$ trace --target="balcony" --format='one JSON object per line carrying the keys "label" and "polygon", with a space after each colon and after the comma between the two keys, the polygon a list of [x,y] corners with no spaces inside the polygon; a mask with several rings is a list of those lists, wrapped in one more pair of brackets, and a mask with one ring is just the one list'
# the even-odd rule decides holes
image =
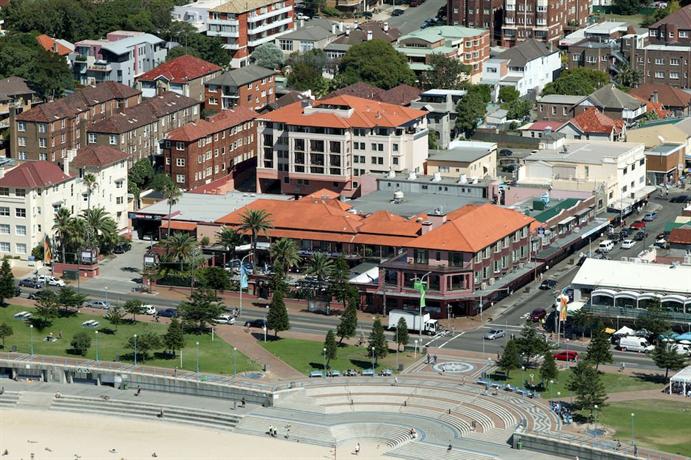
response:
{"label": "balcony", "polygon": [[207,22],[208,26],[209,25],[229,26],[227,25],[235,26],[239,26],[239,21],[236,19],[228,19],[224,20],[220,19],[209,19]]}
{"label": "balcony", "polygon": [[288,13],[293,10],[293,6],[288,6],[283,8],[269,11],[265,13],[261,14],[251,14],[248,18],[248,22],[251,23],[260,21],[264,19],[270,18],[281,14]]}
{"label": "balcony", "polygon": [[225,43],[222,45],[224,49],[231,50],[237,50],[240,48],[239,44],[235,43],[231,44]]}
{"label": "balcony", "polygon": [[106,72],[108,73],[112,71],[112,67],[108,64],[93,64],[88,67],[89,72],[90,71],[95,72]]}
{"label": "balcony", "polygon": [[[291,24],[293,21],[292,17],[289,17],[282,19],[265,24],[252,28],[248,28],[248,34],[251,35],[263,32],[284,25]],[[274,38],[276,37],[271,37]]]}
{"label": "balcony", "polygon": [[239,32],[236,27],[236,31],[218,30],[214,30],[210,28],[207,32],[207,34],[211,36],[226,37],[235,38],[239,38]]}
{"label": "balcony", "polygon": [[426,272],[439,273],[459,273],[472,271],[473,266],[471,261],[466,262],[459,266],[450,266],[440,265],[440,266],[425,264],[407,263],[407,254],[403,254],[391,259],[381,264],[381,268],[386,268],[411,271],[426,273]]}
{"label": "balcony", "polygon": [[[597,305],[588,304],[584,308],[595,316],[637,319],[643,317],[647,314],[647,310],[642,308],[630,308],[610,306]],[[674,323],[680,323],[685,325],[691,322],[691,312],[685,312],[666,311],[665,314],[668,320]]]}
{"label": "balcony", "polygon": [[337,6],[340,7],[355,7],[359,6],[362,2],[362,0],[337,0]]}

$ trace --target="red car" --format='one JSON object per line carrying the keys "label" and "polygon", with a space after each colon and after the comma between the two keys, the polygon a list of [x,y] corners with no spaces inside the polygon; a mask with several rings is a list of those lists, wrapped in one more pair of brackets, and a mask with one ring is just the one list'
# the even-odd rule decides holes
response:
{"label": "red car", "polygon": [[553,356],[556,360],[565,361],[577,361],[578,359],[578,352],[574,351],[569,350],[569,351],[562,350],[554,354]]}
{"label": "red car", "polygon": [[641,220],[637,220],[630,225],[630,228],[634,229],[641,230],[646,228],[646,224],[645,222]]}

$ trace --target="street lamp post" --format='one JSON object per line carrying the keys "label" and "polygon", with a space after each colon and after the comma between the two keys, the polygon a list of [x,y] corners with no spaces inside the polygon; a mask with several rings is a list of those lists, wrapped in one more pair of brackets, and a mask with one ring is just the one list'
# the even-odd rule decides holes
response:
{"label": "street lamp post", "polygon": [[199,371],[200,373],[199,366],[199,343],[197,340],[196,345],[196,372],[198,379],[199,377]]}
{"label": "street lamp post", "polygon": [[96,347],[96,361],[98,362],[100,361],[99,352],[99,344],[98,335],[99,331],[97,330],[95,331]]}
{"label": "street lamp post", "polygon": [[414,358],[416,359],[418,348],[418,341],[416,338],[414,341],[415,346],[414,349]]}
{"label": "street lamp post", "polygon": [[398,326],[396,326],[395,335],[396,352],[396,370],[400,369],[399,368],[399,348],[400,348],[398,340]]}
{"label": "street lamp post", "polygon": [[134,365],[136,368],[137,364],[137,334],[134,334]]}
{"label": "street lamp post", "polygon": [[327,361],[327,348],[325,347],[324,346],[323,350],[324,368],[323,366],[324,372],[326,372],[327,366],[326,359]]}
{"label": "street lamp post", "polygon": [[263,327],[264,341],[265,343],[267,339],[267,328],[266,323]]}
{"label": "street lamp post", "polygon": [[104,287],[105,295],[105,301],[107,305],[108,303],[108,289],[110,289],[106,286]]}
{"label": "street lamp post", "polygon": [[233,377],[235,378],[237,374],[237,363],[236,356],[237,348],[235,347],[233,347]]}
{"label": "street lamp post", "polygon": [[632,412],[631,415],[631,431],[632,445],[635,446],[635,434],[634,425],[635,413]]}
{"label": "street lamp post", "polygon": [[376,349],[373,345],[371,348],[372,358],[372,374],[373,378],[375,374],[374,369],[375,371],[375,353]]}
{"label": "street lamp post", "polygon": [[30,351],[32,358],[34,355],[33,336],[33,330],[34,326],[32,323],[30,326]]}

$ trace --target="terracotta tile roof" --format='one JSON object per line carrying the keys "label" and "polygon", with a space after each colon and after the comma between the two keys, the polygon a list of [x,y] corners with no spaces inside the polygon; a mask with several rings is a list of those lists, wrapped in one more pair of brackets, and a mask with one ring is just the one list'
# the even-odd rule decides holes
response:
{"label": "terracotta tile roof", "polygon": [[5,173],[4,177],[0,178],[0,187],[5,187],[27,189],[43,188],[65,182],[73,177],[67,175],[54,163],[46,161],[28,161],[21,164]]}
{"label": "terracotta tile roof", "polygon": [[329,189],[323,188],[301,198],[301,200],[307,200],[311,201],[315,199],[320,199],[324,200],[331,199],[338,199],[340,196],[340,194]]}
{"label": "terracotta tile roof", "polygon": [[691,4],[684,7],[656,22],[649,26],[648,25],[648,29],[656,29],[661,26],[666,24],[675,25],[679,29],[691,29]]}
{"label": "terracotta tile roof", "polygon": [[368,84],[364,82],[359,82],[352,84],[334,91],[327,95],[325,99],[331,98],[336,96],[347,95],[379,101],[382,101],[382,97],[387,91]]}
{"label": "terracotta tile roof", "polygon": [[91,125],[88,129],[89,132],[100,133],[112,133],[117,134],[131,131],[139,127],[156,122],[159,119],[181,110],[199,105],[199,101],[168,91],[158,96],[148,99],[141,103],[132,107],[126,109],[112,116]]}
{"label": "terracotta tile roof", "polygon": [[197,224],[193,222],[190,222],[174,220],[169,221],[165,219],[161,224],[161,229],[167,230],[169,226],[171,230],[190,231],[195,231],[197,227]]}
{"label": "terracotta tile roof", "polygon": [[419,99],[422,92],[420,89],[406,84],[401,84],[386,91],[385,91],[381,99],[384,102],[397,105],[408,105],[413,101]]}
{"label": "terracotta tile roof", "polygon": [[89,145],[78,150],[76,157],[71,162],[71,167],[82,168],[86,167],[101,168],[106,167],[116,163],[127,159],[128,155],[120,150],[109,146],[101,145]]}
{"label": "terracotta tile roof", "polygon": [[89,108],[101,103],[113,100],[124,100],[141,94],[141,92],[125,85],[115,82],[109,81],[92,86],[79,89],[72,94],[63,98],[36,106],[29,110],[18,115],[16,119],[19,121],[38,122],[52,122],[64,118],[69,118],[74,117],[78,114],[89,110]]}
{"label": "terracotta tile roof", "polygon": [[644,84],[637,88],[631,89],[628,93],[645,101],[651,101],[655,92],[657,94],[658,102],[664,106],[670,108],[685,108],[691,106],[691,95],[680,89],[668,85],[660,84]]}
{"label": "terracotta tile roof", "polygon": [[64,45],[57,40],[45,34],[41,34],[36,37],[38,44],[47,51],[52,52],[61,56],[66,56],[70,54],[73,50]]}
{"label": "terracotta tile roof", "polygon": [[256,118],[258,114],[252,110],[243,106],[239,106],[233,109],[221,111],[207,120],[199,120],[185,125],[172,131],[166,136],[166,140],[186,142],[191,142],[232,127]]}
{"label": "terracotta tile roof", "polygon": [[405,218],[391,213],[387,211],[378,211],[367,216],[359,227],[358,232],[362,234],[372,234],[380,236],[384,235],[397,236],[403,236],[411,238],[419,236],[421,228],[421,224],[412,220],[405,219]]}
{"label": "terracotta tile roof", "polygon": [[[415,109],[347,95],[343,95],[317,101],[310,107],[303,107],[300,101],[261,116],[263,120],[286,123],[290,125],[343,128],[397,127],[426,115],[425,111]],[[348,116],[343,113],[352,109],[352,113]]]}
{"label": "terracotta tile roof", "polygon": [[555,131],[564,124],[562,123],[564,122],[556,121],[541,120],[520,128],[520,130],[541,131],[548,129]]}
{"label": "terracotta tile roof", "polygon": [[676,228],[671,231],[668,238],[668,242],[674,244],[691,245],[691,228],[687,228],[681,227],[683,228]]}
{"label": "terracotta tile roof", "polygon": [[191,55],[184,55],[164,63],[149,71],[137,77],[136,81],[152,81],[163,78],[172,83],[184,83],[214,73],[223,69],[219,66]]}
{"label": "terracotta tile roof", "polygon": [[360,24],[348,34],[342,35],[332,43],[334,44],[349,45],[355,45],[367,41],[367,32],[372,31],[372,40],[383,40],[390,43],[396,42],[401,35],[399,29],[391,27],[386,32],[384,29],[384,23],[375,21],[372,21]]}
{"label": "terracotta tile roof", "polygon": [[475,253],[518,230],[531,224],[534,219],[516,211],[490,204],[467,205],[448,214],[447,222],[412,241],[408,246],[415,248],[445,250]]}
{"label": "terracotta tile roof", "polygon": [[610,134],[614,131],[616,133],[620,132],[623,126],[623,120],[614,120],[593,107],[592,107],[580,113],[567,122],[572,124],[582,131],[584,133],[593,133]]}

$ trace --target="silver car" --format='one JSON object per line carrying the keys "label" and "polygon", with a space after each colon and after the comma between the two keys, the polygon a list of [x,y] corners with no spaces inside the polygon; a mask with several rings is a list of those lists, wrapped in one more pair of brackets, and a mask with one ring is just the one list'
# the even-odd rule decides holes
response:
{"label": "silver car", "polygon": [[495,340],[501,338],[505,336],[505,331],[500,329],[491,329],[484,337],[485,340]]}

